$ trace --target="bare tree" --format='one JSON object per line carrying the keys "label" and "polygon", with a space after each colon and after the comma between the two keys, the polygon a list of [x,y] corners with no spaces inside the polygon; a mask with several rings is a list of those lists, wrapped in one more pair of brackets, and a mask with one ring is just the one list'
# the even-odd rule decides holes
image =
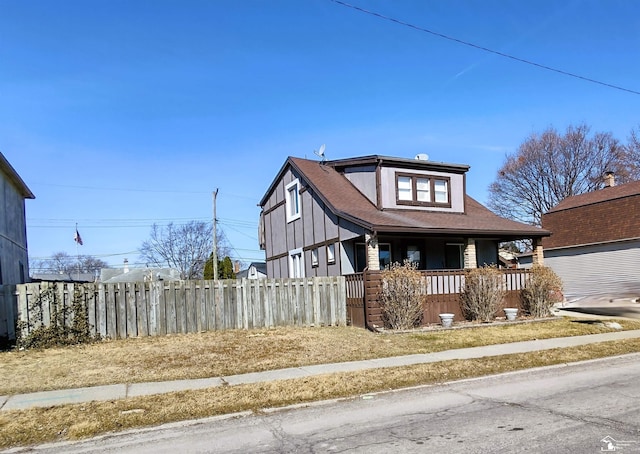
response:
{"label": "bare tree", "polygon": [[633,179],[640,179],[640,126],[639,126],[631,131],[625,151],[625,157],[630,170],[632,174]]}
{"label": "bare tree", "polygon": [[[140,249],[140,256],[143,262],[159,267],[165,266],[176,269],[180,272],[181,279],[197,279],[202,278],[205,264],[212,250],[212,225],[204,222],[191,221],[186,224],[176,226],[172,222],[163,228],[155,224],[151,228],[150,240],[144,241]],[[219,245],[224,243],[224,235],[218,230]],[[218,246],[218,250],[221,255],[227,248]]]}
{"label": "bare tree", "polygon": [[597,133],[590,135],[590,128],[584,124],[576,126],[569,126],[564,134],[560,134],[553,128],[549,128],[540,134],[533,134],[522,143],[516,153],[508,155],[495,180],[489,187],[489,207],[502,216],[535,225],[540,225],[541,215],[566,197],[600,189],[604,184],[603,176],[606,171],[615,172],[617,181],[624,182],[634,179],[634,174],[628,165],[628,154],[625,147],[609,133]]}
{"label": "bare tree", "polygon": [[101,269],[109,267],[108,263],[95,257],[87,255],[72,256],[65,252],[56,252],[50,258],[38,260],[30,264],[30,268],[32,271],[70,275],[77,272],[84,273],[95,273]]}

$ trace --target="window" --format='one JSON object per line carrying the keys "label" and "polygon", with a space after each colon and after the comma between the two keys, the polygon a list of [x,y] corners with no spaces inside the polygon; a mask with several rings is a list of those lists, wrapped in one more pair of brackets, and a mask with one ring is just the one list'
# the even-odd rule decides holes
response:
{"label": "window", "polygon": [[430,180],[427,178],[416,178],[416,193],[418,202],[431,202],[430,189]]}
{"label": "window", "polygon": [[[366,245],[363,243],[357,243],[356,246],[355,268],[355,272],[363,272],[367,264],[367,254]],[[378,243],[379,255],[379,263],[380,269],[385,269],[391,262],[391,245],[387,243]]]}
{"label": "window", "polygon": [[407,254],[406,258],[412,263],[416,265],[419,268],[421,264],[421,252],[419,247],[417,246],[408,246],[407,249]]}
{"label": "window", "polygon": [[286,202],[287,222],[290,222],[300,217],[300,213],[299,180],[296,179],[290,183],[285,187],[286,193]]}
{"label": "window", "polygon": [[435,179],[434,182],[434,187],[435,203],[448,203],[448,180]]}
{"label": "window", "polygon": [[335,244],[330,244],[328,245],[327,246],[327,262],[331,264],[331,263],[335,263]]}
{"label": "window", "polygon": [[445,247],[445,267],[448,269],[460,269],[464,268],[464,244],[456,243],[447,243]]}
{"label": "window", "polygon": [[391,264],[391,248],[390,244],[386,244],[378,243],[379,253],[379,265],[381,270],[385,269],[385,268]]}
{"label": "window", "polygon": [[297,249],[290,252],[289,257],[289,278],[300,278],[304,277],[304,271],[303,254],[301,249]]}
{"label": "window", "polygon": [[450,207],[450,194],[449,196],[450,180],[448,177],[441,177],[403,174],[396,174],[397,203],[404,205],[431,206],[445,206]]}
{"label": "window", "polygon": [[398,192],[398,200],[407,201],[413,201],[412,188],[412,179],[409,177],[399,176],[397,184]]}
{"label": "window", "polygon": [[318,254],[318,250],[319,249],[315,248],[311,250],[312,265],[313,267],[317,267],[319,265]]}

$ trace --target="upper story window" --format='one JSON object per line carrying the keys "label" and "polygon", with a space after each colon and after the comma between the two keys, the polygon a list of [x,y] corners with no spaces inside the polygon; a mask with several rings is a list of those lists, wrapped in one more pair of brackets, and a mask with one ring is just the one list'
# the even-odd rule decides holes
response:
{"label": "upper story window", "polygon": [[450,184],[450,179],[447,177],[409,174],[398,173],[396,176],[396,185],[397,203],[403,205],[432,206],[451,207]]}
{"label": "upper story window", "polygon": [[285,186],[287,222],[290,222],[296,219],[300,218],[300,184],[298,178]]}

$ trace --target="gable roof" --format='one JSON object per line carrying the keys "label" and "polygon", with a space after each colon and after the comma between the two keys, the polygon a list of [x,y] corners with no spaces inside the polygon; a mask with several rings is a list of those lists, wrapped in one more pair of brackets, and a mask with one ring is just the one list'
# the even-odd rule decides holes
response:
{"label": "gable roof", "polygon": [[35,199],[34,195],[27,186],[20,176],[10,164],[0,151],[0,172],[6,175],[7,179],[17,188],[18,193],[22,195],[22,197],[30,199]]}
{"label": "gable roof", "polygon": [[551,213],[570,209],[609,201],[627,197],[640,195],[640,180],[637,181],[610,187],[606,187],[602,189],[574,196],[567,197],[547,212]]}
{"label": "gable roof", "polygon": [[[539,228],[500,217],[495,214],[472,198],[465,195],[466,213],[455,213],[405,209],[390,209],[380,210],[345,177],[330,165],[311,160],[289,157],[275,180],[279,179],[289,165],[301,175],[313,191],[334,214],[370,231],[392,233],[419,233],[469,235],[490,235],[504,237],[538,237],[547,236],[551,233]],[[275,184],[275,181],[267,192],[260,205],[265,203]],[[469,166],[458,166],[458,171],[466,171]]]}

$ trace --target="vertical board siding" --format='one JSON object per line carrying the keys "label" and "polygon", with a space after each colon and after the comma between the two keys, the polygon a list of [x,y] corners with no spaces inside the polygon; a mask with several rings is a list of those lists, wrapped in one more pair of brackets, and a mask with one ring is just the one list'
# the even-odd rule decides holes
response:
{"label": "vertical board siding", "polygon": [[[28,335],[31,329],[50,324],[52,315],[66,307],[71,308],[76,294],[84,302],[93,334],[98,334],[103,337],[118,338],[199,332],[209,330],[265,328],[279,326],[315,326],[346,325],[346,294],[344,277],[316,277],[297,279],[229,280],[209,281],[143,282],[103,284],[30,283],[10,287],[9,295],[17,298],[18,318],[29,326],[23,334]],[[36,303],[41,296],[51,294],[56,297],[42,297],[42,308]],[[67,317],[63,323],[71,323],[71,319]],[[0,294],[0,298],[7,298],[5,292]]]}

